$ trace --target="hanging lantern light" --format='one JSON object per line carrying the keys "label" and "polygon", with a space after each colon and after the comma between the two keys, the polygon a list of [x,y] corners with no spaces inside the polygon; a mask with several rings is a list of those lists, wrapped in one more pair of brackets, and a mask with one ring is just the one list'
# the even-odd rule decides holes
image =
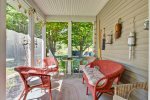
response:
{"label": "hanging lantern light", "polygon": [[144,22],[144,30],[149,30],[149,19],[147,18]]}

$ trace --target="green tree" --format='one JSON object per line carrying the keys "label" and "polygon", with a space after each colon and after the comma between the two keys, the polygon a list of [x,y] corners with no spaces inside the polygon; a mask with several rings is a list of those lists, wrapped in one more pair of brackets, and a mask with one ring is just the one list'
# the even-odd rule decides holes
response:
{"label": "green tree", "polygon": [[46,39],[47,47],[47,51],[50,49],[53,54],[55,55],[56,49],[56,45],[57,43],[61,44],[65,43],[63,44],[67,44],[68,43],[67,38],[68,34],[67,36],[68,31],[67,33],[68,25],[68,23],[66,22],[47,22],[46,25]]}
{"label": "green tree", "polygon": [[73,22],[72,27],[72,47],[79,51],[80,51],[80,57],[81,57],[84,51],[92,45],[92,40],[93,28],[93,24],[89,22]]}
{"label": "green tree", "polygon": [[[84,51],[89,47],[92,45],[92,35],[93,25],[92,23],[84,22],[73,22],[72,25],[72,45],[73,49],[80,51],[80,57]],[[47,50],[50,49],[54,55],[56,51],[56,45],[59,44],[63,44],[67,45],[68,43],[68,23],[66,22],[47,22],[46,29]],[[6,23],[7,29],[14,30],[14,31],[26,34],[28,34],[28,17],[24,14],[20,12],[18,12],[15,8],[8,4],[7,3],[6,14],[7,12],[6,19]],[[41,38],[41,22],[37,22],[35,25],[35,37],[40,38]],[[60,46],[59,48],[61,48]]]}
{"label": "green tree", "polygon": [[20,12],[18,12],[15,8],[8,4],[7,3],[6,12],[6,23],[7,29],[14,30],[14,31],[26,34],[28,33],[28,17],[24,14]]}
{"label": "green tree", "polygon": [[[86,49],[92,45],[92,38],[93,28],[93,24],[88,22],[73,22],[72,25],[72,48],[74,48],[79,51],[80,51],[80,56],[82,56],[82,54]],[[46,28],[47,50],[50,49],[54,55],[56,51],[56,44],[58,43],[62,44],[66,44],[67,46],[68,42],[68,25],[67,23],[57,22],[49,22],[46,24]]]}

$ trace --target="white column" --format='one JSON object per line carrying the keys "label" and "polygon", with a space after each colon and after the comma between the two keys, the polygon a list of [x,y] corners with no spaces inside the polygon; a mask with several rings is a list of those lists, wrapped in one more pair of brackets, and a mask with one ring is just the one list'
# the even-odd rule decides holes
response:
{"label": "white column", "polygon": [[6,100],[6,0],[0,0],[0,84],[1,82],[0,87],[0,94],[1,100]]}
{"label": "white column", "polygon": [[31,8],[29,11],[29,17],[28,30],[28,41],[29,39],[28,43],[29,41],[28,50],[28,65],[34,67],[34,32],[35,34],[34,25],[34,10]]}
{"label": "white column", "polygon": [[[68,23],[68,57],[72,57],[72,22],[70,20]],[[71,69],[72,65],[71,67],[71,61],[69,59],[68,64],[68,74],[71,74]]]}
{"label": "white column", "polygon": [[46,56],[46,24],[45,21],[42,27],[42,66],[44,66],[43,60]]}
{"label": "white column", "polygon": [[95,45],[94,42],[95,44],[95,39],[96,27],[96,21],[94,21],[93,24],[93,46],[95,46]]}

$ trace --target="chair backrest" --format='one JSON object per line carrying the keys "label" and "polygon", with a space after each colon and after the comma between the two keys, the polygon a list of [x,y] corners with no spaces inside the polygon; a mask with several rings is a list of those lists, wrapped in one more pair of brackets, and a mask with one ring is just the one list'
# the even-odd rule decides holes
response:
{"label": "chair backrest", "polygon": [[108,60],[94,60],[96,61],[92,62],[90,67],[93,67],[98,66],[100,71],[105,75],[113,74],[114,73],[119,72],[119,73],[123,71],[124,69],[123,65],[120,64],[116,62]]}
{"label": "chair backrest", "polygon": [[47,67],[53,65],[53,64],[58,66],[58,62],[56,58],[52,57],[48,57],[44,58],[43,62],[44,60],[44,67]]}

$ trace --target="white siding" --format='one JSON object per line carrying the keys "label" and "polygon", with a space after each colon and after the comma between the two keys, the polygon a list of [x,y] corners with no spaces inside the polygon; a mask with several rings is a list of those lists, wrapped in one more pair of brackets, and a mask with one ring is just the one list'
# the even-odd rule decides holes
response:
{"label": "white siding", "polygon": [[[100,32],[100,29],[106,28],[106,34],[110,33],[112,29],[114,34],[115,32],[115,25],[120,17],[122,20],[122,33],[120,38],[116,40],[113,39],[113,44],[106,44],[106,49],[104,50],[102,50],[102,58],[105,59],[110,59],[121,63],[125,65],[126,70],[122,78],[122,81],[126,83],[130,82],[141,81],[148,81],[148,35],[148,31],[143,29],[144,25],[144,21],[147,17],[148,19],[148,0],[110,0],[106,5],[99,13],[96,18],[97,18],[97,37]],[[135,52],[135,56],[133,60],[129,60],[128,57],[128,48],[127,41],[129,33],[133,31],[133,19],[135,16],[135,28],[137,41],[136,42]],[[100,20],[100,24],[99,26],[99,22]],[[97,40],[97,44],[99,44],[98,42]]]}

